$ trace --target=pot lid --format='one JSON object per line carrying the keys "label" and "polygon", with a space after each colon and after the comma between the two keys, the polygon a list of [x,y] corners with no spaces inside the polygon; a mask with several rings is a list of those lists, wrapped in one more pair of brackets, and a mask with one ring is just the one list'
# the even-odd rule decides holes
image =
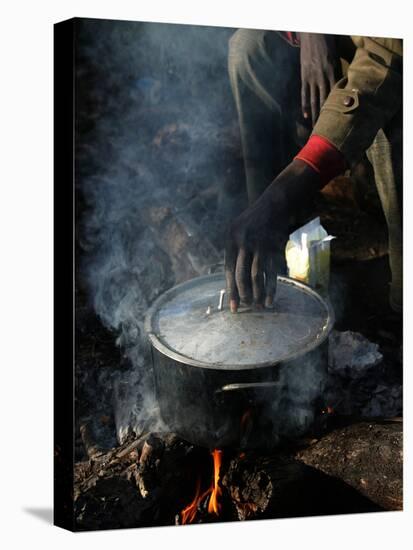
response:
{"label": "pot lid", "polygon": [[277,291],[273,309],[255,310],[250,307],[241,307],[236,314],[230,313],[226,297],[221,311],[218,308],[221,290],[225,288],[225,279],[223,273],[192,279],[174,287],[163,294],[158,298],[148,312],[145,321],[145,328],[153,345],[161,352],[175,360],[188,364],[207,368],[236,370],[268,366],[300,356],[321,344],[329,334],[333,324],[333,313],[330,305],[311,288],[295,280],[279,276],[277,283]]}

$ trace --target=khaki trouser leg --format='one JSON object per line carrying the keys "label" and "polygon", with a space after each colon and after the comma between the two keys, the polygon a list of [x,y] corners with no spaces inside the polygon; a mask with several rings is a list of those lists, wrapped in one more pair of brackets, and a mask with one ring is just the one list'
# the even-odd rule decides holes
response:
{"label": "khaki trouser leg", "polygon": [[392,276],[390,291],[390,306],[396,311],[402,311],[402,286],[403,282],[402,263],[402,147],[401,114],[388,129],[379,131],[373,143],[366,153],[373,167],[376,184],[387,223],[388,228],[389,260]]}
{"label": "khaki trouser leg", "polygon": [[299,49],[291,46],[274,31],[266,31],[246,29],[238,29],[231,38],[229,44],[228,66],[230,81],[238,114],[246,177],[247,190],[249,201],[254,202],[291,159],[288,124],[295,119],[294,113],[300,105],[299,100],[300,85],[299,70]]}

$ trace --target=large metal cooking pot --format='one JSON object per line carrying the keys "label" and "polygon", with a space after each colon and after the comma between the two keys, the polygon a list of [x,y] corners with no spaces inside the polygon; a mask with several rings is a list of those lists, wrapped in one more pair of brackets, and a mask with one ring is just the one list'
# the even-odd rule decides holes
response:
{"label": "large metal cooking pot", "polygon": [[159,297],[147,313],[145,327],[151,343],[156,390],[162,418],[167,425],[182,437],[193,443],[210,448],[245,448],[271,446],[281,437],[287,437],[307,430],[311,425],[322,394],[327,372],[326,344],[328,335],[333,325],[333,312],[328,302],[306,285],[285,277],[278,277],[277,295],[273,309],[257,311],[252,308],[241,308],[237,314],[231,314],[225,301],[222,308],[221,290],[226,287],[223,274],[214,274],[190,280],[169,290]]}

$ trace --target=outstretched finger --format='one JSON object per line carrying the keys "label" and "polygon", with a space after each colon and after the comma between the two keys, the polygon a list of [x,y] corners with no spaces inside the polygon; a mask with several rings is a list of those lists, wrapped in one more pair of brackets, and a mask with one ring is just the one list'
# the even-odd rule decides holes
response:
{"label": "outstretched finger", "polygon": [[231,312],[234,313],[237,311],[239,304],[239,295],[236,283],[235,275],[238,250],[237,246],[229,242],[226,247],[225,254],[225,265],[226,287]]}
{"label": "outstretched finger", "polygon": [[275,254],[269,254],[266,259],[265,266],[265,307],[272,308],[274,303],[277,286],[277,264]]}
{"label": "outstretched finger", "polygon": [[321,112],[321,109],[327,97],[329,88],[329,85],[325,83],[323,83],[320,85],[319,92],[319,112]]}
{"label": "outstretched finger", "polygon": [[265,295],[264,272],[264,264],[262,255],[260,252],[256,252],[253,259],[252,264],[251,270],[252,288],[254,303],[257,307],[262,307],[264,303]]}
{"label": "outstretched finger", "polygon": [[311,111],[310,104],[310,100],[309,87],[306,81],[302,81],[301,92],[301,96],[302,112],[304,119],[305,119],[309,120]]}
{"label": "outstretched finger", "polygon": [[236,262],[235,278],[238,289],[238,291],[241,301],[247,304],[250,304],[252,300],[251,268],[252,258],[252,254],[245,249],[241,248],[238,253],[237,264]]}
{"label": "outstretched finger", "polygon": [[312,126],[314,127],[316,121],[318,117],[319,107],[319,98],[318,87],[314,85],[311,85],[310,95],[311,113]]}

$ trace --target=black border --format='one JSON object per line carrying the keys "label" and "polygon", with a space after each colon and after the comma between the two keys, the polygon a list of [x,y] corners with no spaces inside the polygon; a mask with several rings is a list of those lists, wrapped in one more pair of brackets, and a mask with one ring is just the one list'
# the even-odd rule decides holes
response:
{"label": "black border", "polygon": [[75,127],[75,33],[76,19],[72,19],[54,24],[54,524],[71,531],[75,530],[73,504],[74,460],[74,278],[75,268],[74,245],[74,217],[75,213],[74,200],[74,149]]}

